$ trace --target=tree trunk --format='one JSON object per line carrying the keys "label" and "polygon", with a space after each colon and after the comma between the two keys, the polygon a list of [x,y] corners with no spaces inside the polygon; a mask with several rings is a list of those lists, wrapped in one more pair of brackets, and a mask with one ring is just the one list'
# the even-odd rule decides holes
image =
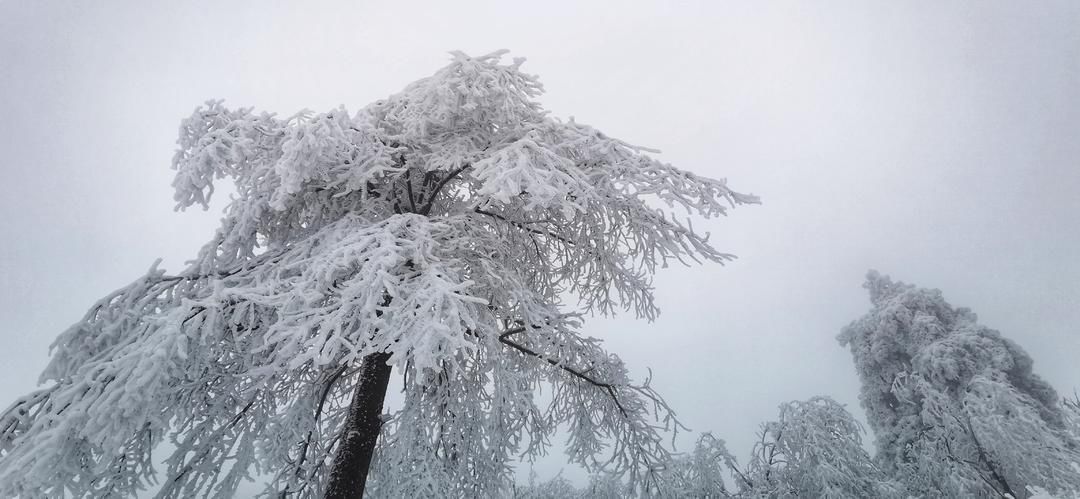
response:
{"label": "tree trunk", "polygon": [[392,369],[387,363],[390,357],[389,353],[377,353],[366,356],[362,361],[357,383],[334,461],[325,495],[325,499],[362,499],[369,468],[382,423],[381,416],[386,392]]}

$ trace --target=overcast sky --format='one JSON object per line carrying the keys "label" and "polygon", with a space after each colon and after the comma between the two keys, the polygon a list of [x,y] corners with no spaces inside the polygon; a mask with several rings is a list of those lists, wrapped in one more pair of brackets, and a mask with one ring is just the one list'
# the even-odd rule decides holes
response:
{"label": "overcast sky", "polygon": [[[450,49],[479,54],[508,47],[548,88],[541,102],[558,117],[573,117],[629,142],[661,149],[660,159],[703,175],[728,178],[734,189],[761,195],[764,205],[736,209],[725,219],[704,223],[720,249],[741,257],[730,265],[664,269],[656,280],[662,316],[652,324],[627,318],[591,321],[585,331],[604,340],[640,376],[652,367],[655,384],[693,430],[716,432],[739,457],[746,457],[760,422],[775,417],[778,403],[820,394],[833,396],[861,417],[854,364],[834,336],[871,306],[861,284],[868,267],[924,287],[940,288],[953,305],[972,307],[982,322],[1021,344],[1035,358],[1035,370],[1066,394],[1080,382],[1080,2],[807,2],[797,3],[651,2],[341,2],[0,2],[0,239],[0,407],[32,389],[47,360],[47,345],[98,298],[143,274],[158,257],[174,272],[211,236],[220,218],[221,200],[209,211],[173,212],[170,167],[179,121],[207,98],[290,115],[301,109],[358,108],[446,65]],[[537,466],[542,475],[564,467],[561,453]]]}

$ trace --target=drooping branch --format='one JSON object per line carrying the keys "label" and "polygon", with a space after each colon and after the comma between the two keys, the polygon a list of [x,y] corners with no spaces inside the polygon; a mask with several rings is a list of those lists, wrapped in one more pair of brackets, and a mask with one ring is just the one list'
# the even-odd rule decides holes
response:
{"label": "drooping branch", "polygon": [[[171,481],[171,485],[180,482],[186,474],[193,470],[196,464],[206,458],[210,453],[212,449],[208,448],[187,463],[176,475]],[[227,425],[219,429],[215,437],[221,435],[238,424],[255,403],[257,399],[253,398],[235,415]],[[167,491],[169,487],[165,486],[158,495],[163,496]]]}
{"label": "drooping branch", "polygon": [[500,220],[525,231],[535,234],[553,238],[562,242],[570,246],[575,246],[575,242],[552,232],[528,227],[526,223],[541,223],[539,222],[524,222],[511,220],[501,215],[476,207],[473,212]]}
{"label": "drooping branch", "polygon": [[[320,398],[314,416],[313,427],[308,433],[301,447],[295,468],[295,476],[299,478],[303,468],[303,465],[307,458],[308,451],[314,435],[315,428],[318,424],[320,419],[328,396],[336,383],[346,371],[348,366],[343,364],[338,370],[334,371],[331,375],[324,383]],[[280,494],[281,499],[288,497],[289,491],[288,484]]]}
{"label": "drooping branch", "polygon": [[526,327],[518,327],[499,334],[499,341],[504,344],[522,353],[542,360],[553,366],[558,368],[590,384],[606,391],[610,396],[624,417],[629,418],[629,414],[621,403],[619,399],[614,385],[596,380],[583,372],[568,366],[564,365],[558,360],[547,357],[523,345],[514,342],[509,339],[509,336],[521,333],[525,331]]}
{"label": "drooping branch", "polygon": [[728,462],[727,465],[740,479],[746,486],[747,490],[751,490],[755,487],[753,483],[744,472],[739,469],[736,463],[732,462]]}

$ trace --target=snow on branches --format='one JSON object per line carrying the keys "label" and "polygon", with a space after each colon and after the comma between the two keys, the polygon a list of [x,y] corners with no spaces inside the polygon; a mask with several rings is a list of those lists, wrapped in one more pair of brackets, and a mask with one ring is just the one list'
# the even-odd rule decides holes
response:
{"label": "snow on branches", "polygon": [[819,396],[805,401],[794,401],[781,404],[778,420],[764,423],[745,474],[738,473],[740,486],[752,497],[827,497],[831,498],[856,497],[903,497],[900,487],[889,480],[885,473],[874,464],[862,445],[862,427],[844,407],[830,398]]}
{"label": "snow on branches", "polygon": [[1053,388],[1032,372],[1033,361],[1022,348],[996,331],[978,324],[976,315],[966,308],[952,308],[938,290],[917,288],[871,271],[864,286],[869,290],[874,309],[842,330],[840,343],[850,347],[862,384],[861,400],[877,438],[878,457],[887,471],[903,480],[913,494],[935,496],[1024,496],[1029,487],[1039,487],[1057,495],[1080,493],[1080,443],[1068,428],[1062,404]]}
{"label": "snow on branches", "polygon": [[[209,205],[216,182],[229,177],[236,187],[219,230],[188,268],[172,276],[157,268],[102,300],[54,343],[53,358],[42,379],[49,386],[19,400],[0,416],[0,495],[129,495],[156,482],[149,451],[168,439],[174,448],[159,485],[159,497],[230,496],[251,473],[273,476],[266,493],[316,497],[325,486],[361,358],[383,353],[404,378],[404,406],[387,417],[376,455],[372,492],[383,495],[464,496],[495,494],[508,489],[510,467],[517,457],[542,455],[557,426],[569,428],[571,460],[626,476],[635,484],[648,484],[669,455],[662,444],[664,429],[678,425],[671,410],[647,384],[633,385],[622,362],[580,333],[580,314],[632,310],[638,317],[655,318],[650,276],[671,261],[722,262],[732,257],[711,247],[707,237],[660,205],[708,218],[757,199],[729,190],[725,183],[680,171],[590,127],[549,117],[535,100],[543,89],[536,78],[520,71],[521,59],[504,66],[499,52],[476,58],[455,52],[450,66],[352,114],[343,109],[282,117],[210,102],[181,123],[173,186],[178,209]],[[534,396],[541,384],[553,386],[552,403],[543,407]],[[580,301],[576,308],[561,301],[569,293]]]}
{"label": "snow on branches", "polygon": [[[862,427],[842,405],[827,397],[817,396],[805,401],[792,401],[781,404],[779,418],[763,424],[747,465],[741,468],[736,459],[727,449],[724,441],[706,432],[700,436],[692,452],[674,457],[664,471],[664,487],[645,491],[635,497],[758,498],[896,498],[907,497],[902,486],[876,466],[862,445]],[[594,488],[596,484],[622,485],[613,476],[600,473],[592,475],[590,486],[584,490],[577,490],[560,477],[538,484],[533,481],[514,497],[546,499],[569,497],[634,497],[630,488],[609,494],[615,487]],[[728,482],[733,482],[735,487],[729,489]]]}

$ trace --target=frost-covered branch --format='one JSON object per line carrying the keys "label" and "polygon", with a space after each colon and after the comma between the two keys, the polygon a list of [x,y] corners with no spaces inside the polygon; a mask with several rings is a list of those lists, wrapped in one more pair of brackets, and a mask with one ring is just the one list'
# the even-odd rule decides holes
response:
{"label": "frost-covered branch", "polygon": [[523,332],[527,329],[523,327],[510,330],[499,335],[499,341],[504,344],[524,354],[532,356],[544,361],[555,367],[560,369],[596,387],[603,389],[608,393],[623,415],[629,417],[629,415],[626,410],[619,401],[615,386],[609,383],[599,381],[572,367],[563,364],[558,359],[546,358],[541,354],[534,351],[509,339],[509,336]]}

